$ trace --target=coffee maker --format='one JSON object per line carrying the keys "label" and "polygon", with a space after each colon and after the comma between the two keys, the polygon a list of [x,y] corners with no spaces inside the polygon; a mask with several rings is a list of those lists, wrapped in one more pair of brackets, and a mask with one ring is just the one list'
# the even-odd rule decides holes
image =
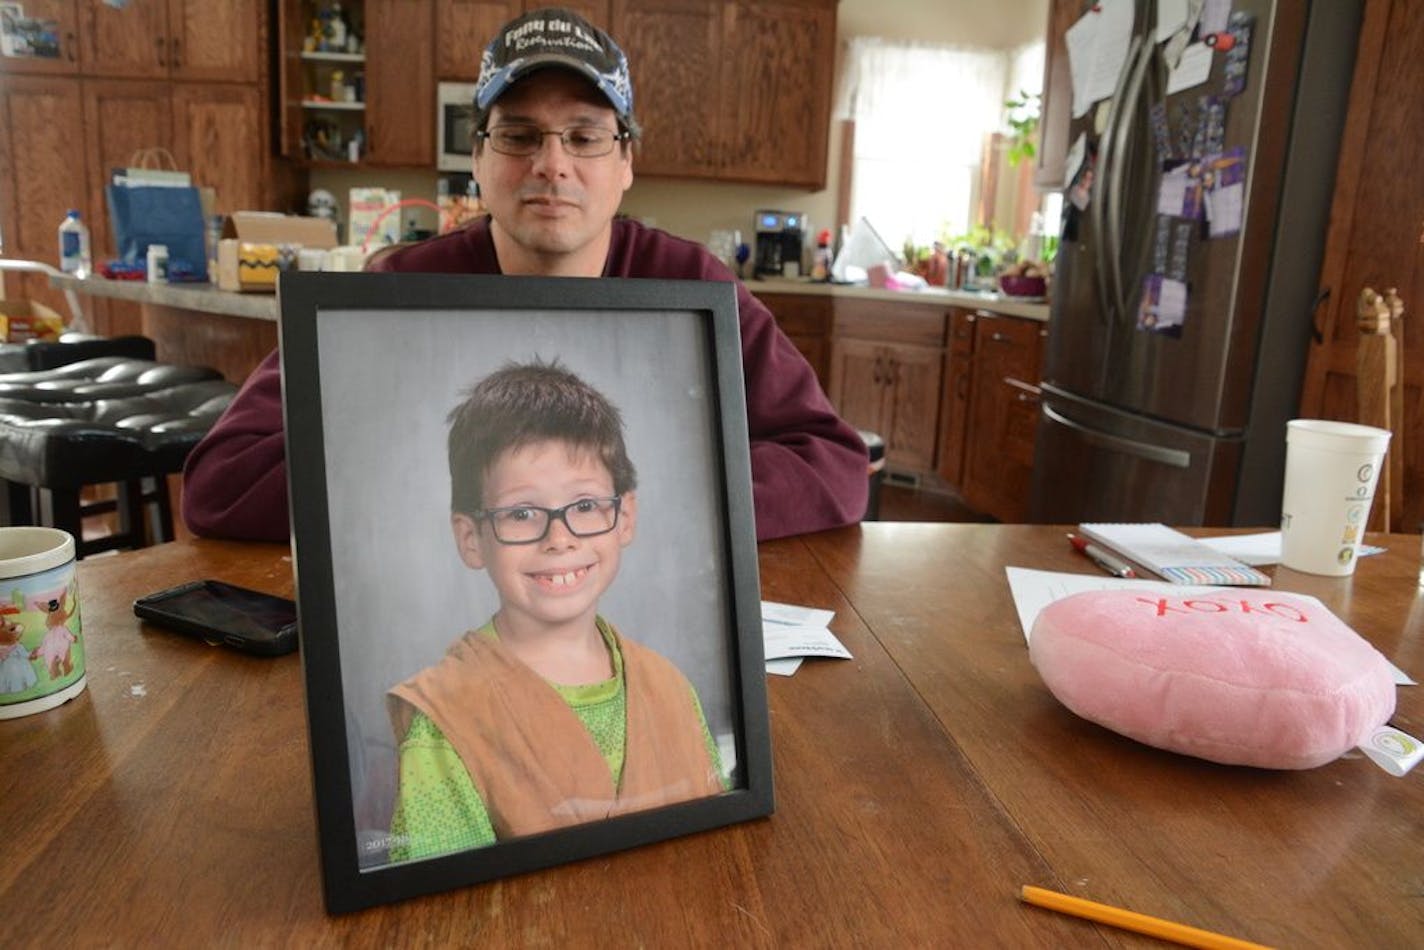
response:
{"label": "coffee maker", "polygon": [[804,236],[809,226],[804,213],[764,210],[756,212],[756,247],[754,276],[803,277],[803,252]]}

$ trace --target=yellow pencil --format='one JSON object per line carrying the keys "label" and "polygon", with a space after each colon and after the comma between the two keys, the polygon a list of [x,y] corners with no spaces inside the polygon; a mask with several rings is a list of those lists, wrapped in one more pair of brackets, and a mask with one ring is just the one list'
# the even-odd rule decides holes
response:
{"label": "yellow pencil", "polygon": [[1175,942],[1186,946],[1216,950],[1267,950],[1263,945],[1172,922],[1030,885],[1022,885],[1020,898],[1025,902],[1060,912]]}

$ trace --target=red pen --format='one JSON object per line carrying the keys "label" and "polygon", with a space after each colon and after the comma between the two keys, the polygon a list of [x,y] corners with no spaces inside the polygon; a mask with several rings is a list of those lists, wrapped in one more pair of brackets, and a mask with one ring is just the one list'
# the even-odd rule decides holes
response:
{"label": "red pen", "polygon": [[1106,572],[1116,577],[1125,578],[1134,578],[1138,576],[1130,565],[1081,537],[1070,532],[1067,537],[1072,547],[1077,551],[1085,555]]}

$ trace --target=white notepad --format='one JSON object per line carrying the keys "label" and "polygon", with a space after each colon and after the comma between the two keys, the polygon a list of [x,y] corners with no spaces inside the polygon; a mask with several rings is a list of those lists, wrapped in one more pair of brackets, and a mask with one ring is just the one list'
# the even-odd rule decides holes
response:
{"label": "white notepad", "polygon": [[1092,540],[1113,550],[1173,583],[1199,585],[1255,586],[1270,586],[1271,578],[1262,572],[1161,523],[1086,523],[1079,526],[1080,532]]}

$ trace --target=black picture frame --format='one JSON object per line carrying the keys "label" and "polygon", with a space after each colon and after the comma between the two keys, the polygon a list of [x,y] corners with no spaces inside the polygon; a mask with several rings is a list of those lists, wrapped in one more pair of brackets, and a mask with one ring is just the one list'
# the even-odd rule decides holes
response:
{"label": "black picture frame", "polygon": [[[337,913],[482,882],[770,815],[774,804],[747,423],[736,300],[732,284],[688,281],[355,273],[287,273],[279,281],[280,337],[294,564],[324,895],[328,912]],[[729,775],[729,792],[419,860],[392,862],[378,820],[394,786],[395,736],[373,718],[389,686],[438,659],[450,643],[482,622],[479,611],[490,595],[449,580],[463,571],[450,534],[445,419],[466,388],[502,362],[555,358],[607,395],[623,414],[630,456],[638,468],[639,530],[605,599],[618,599],[609,615],[624,633],[671,658],[693,684]]]}

